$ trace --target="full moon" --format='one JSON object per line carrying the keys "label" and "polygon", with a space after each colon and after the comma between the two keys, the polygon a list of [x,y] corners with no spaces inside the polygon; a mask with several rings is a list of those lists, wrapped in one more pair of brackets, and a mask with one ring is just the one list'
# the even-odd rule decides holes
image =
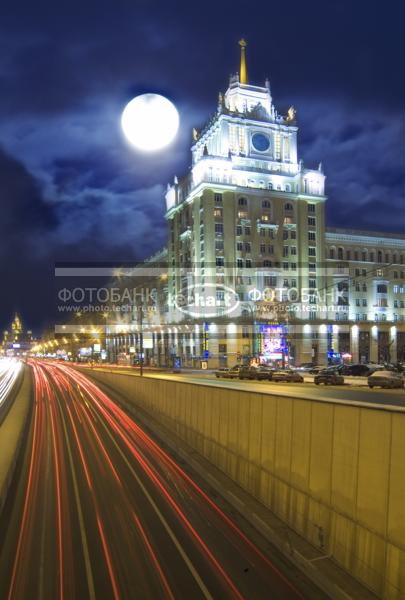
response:
{"label": "full moon", "polygon": [[152,93],[146,93],[138,96],[131,100],[126,106],[122,114],[121,121],[121,125],[124,133],[129,142],[139,150],[150,152],[163,148],[172,142],[177,133],[179,125],[179,114],[174,104],[165,97],[161,95]]}

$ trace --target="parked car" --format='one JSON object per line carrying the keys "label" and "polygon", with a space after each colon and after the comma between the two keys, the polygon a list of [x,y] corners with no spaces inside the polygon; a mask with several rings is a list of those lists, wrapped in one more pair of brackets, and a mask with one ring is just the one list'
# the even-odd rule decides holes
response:
{"label": "parked car", "polygon": [[342,368],[339,370],[342,375],[353,376],[361,376],[365,377],[371,374],[372,370],[369,365],[363,364],[354,364],[350,365],[342,365]]}
{"label": "parked car", "polygon": [[316,366],[312,363],[302,363],[301,365],[296,368],[296,370],[306,372],[311,372],[311,370]]}
{"label": "parked car", "polygon": [[303,383],[304,380],[302,376],[299,372],[287,369],[285,370],[272,371],[272,381],[281,382],[290,382]]}
{"label": "parked car", "polygon": [[259,380],[272,380],[272,376],[274,371],[275,370],[265,365],[260,365],[256,367],[254,367],[255,371],[255,378]]}
{"label": "parked car", "polygon": [[308,373],[312,374],[316,374],[325,368],[324,366],[317,365],[313,365],[308,371]]}
{"label": "parked car", "polygon": [[330,385],[344,385],[344,376],[340,375],[338,371],[334,369],[325,369],[319,372],[314,378],[314,383],[317,385],[321,384]]}
{"label": "parked car", "polygon": [[253,366],[247,365],[242,365],[239,369],[238,375],[240,380],[241,379],[248,379],[252,380],[257,378],[256,375],[257,368]]}
{"label": "parked car", "polygon": [[230,368],[221,368],[215,371],[215,376],[218,378],[238,378],[240,370],[245,367],[242,365],[236,365]]}
{"label": "parked car", "polygon": [[392,371],[384,370],[377,370],[368,377],[368,384],[369,388],[377,387],[386,388],[404,388],[404,380],[401,374]]}

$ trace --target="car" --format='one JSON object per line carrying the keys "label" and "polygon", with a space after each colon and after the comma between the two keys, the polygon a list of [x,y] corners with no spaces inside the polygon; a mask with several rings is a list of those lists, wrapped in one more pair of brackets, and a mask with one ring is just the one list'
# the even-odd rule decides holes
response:
{"label": "car", "polygon": [[338,370],[340,374],[350,376],[361,376],[365,377],[371,374],[372,370],[369,365],[363,364],[351,364],[349,365],[340,365]]}
{"label": "car", "polygon": [[297,367],[296,370],[302,371],[305,372],[309,372],[313,369],[315,365],[312,363],[303,363]]}
{"label": "car", "polygon": [[296,371],[287,369],[285,370],[278,370],[272,372],[272,381],[279,382],[290,382],[303,383],[304,381],[302,375]]}
{"label": "car", "polygon": [[253,366],[246,365],[242,365],[239,369],[238,375],[240,380],[241,379],[248,379],[252,380],[257,378],[256,375],[257,368]]}
{"label": "car", "polygon": [[258,380],[270,380],[272,379],[272,375],[274,370],[266,365],[259,365],[256,367],[254,367],[255,371],[255,378]]}
{"label": "car", "polygon": [[338,371],[334,369],[325,369],[319,372],[314,378],[314,382],[317,386],[322,383],[326,385],[344,385],[344,376],[340,375]]}
{"label": "car", "polygon": [[222,377],[223,378],[238,378],[240,370],[243,368],[243,365],[236,365],[230,368],[221,368],[216,371],[215,372],[215,376],[218,378]]}
{"label": "car", "polygon": [[368,384],[369,388],[379,387],[384,388],[404,388],[404,380],[401,374],[386,370],[377,370],[368,376]]}
{"label": "car", "polygon": [[309,374],[316,374],[325,368],[324,366],[314,365],[308,371]]}

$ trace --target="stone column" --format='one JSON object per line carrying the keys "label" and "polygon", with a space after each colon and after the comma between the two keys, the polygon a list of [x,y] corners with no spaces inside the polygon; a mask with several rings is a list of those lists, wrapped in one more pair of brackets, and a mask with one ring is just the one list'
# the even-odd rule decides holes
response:
{"label": "stone column", "polygon": [[350,329],[350,351],[352,355],[352,362],[354,363],[358,363],[360,359],[359,356],[359,329],[358,325],[353,325]]}
{"label": "stone column", "polygon": [[308,324],[303,325],[298,325],[294,327],[294,332],[295,336],[294,342],[296,349],[296,364],[299,365],[302,363],[308,363],[312,362],[313,358],[312,351],[312,331],[313,327]]}
{"label": "stone column", "polygon": [[396,363],[398,359],[397,356],[397,329],[395,325],[390,328],[389,340],[390,348],[390,359],[392,363]]}
{"label": "stone column", "polygon": [[377,363],[378,361],[378,328],[375,324],[371,327],[370,336],[370,361],[373,362]]}

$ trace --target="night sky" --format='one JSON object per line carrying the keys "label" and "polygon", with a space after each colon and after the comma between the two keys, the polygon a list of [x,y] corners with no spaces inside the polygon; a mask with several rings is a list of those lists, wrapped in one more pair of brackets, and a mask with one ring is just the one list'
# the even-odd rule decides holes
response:
{"label": "night sky", "polygon": [[[167,182],[188,169],[192,126],[200,127],[216,108],[218,92],[226,90],[229,74],[238,70],[239,52],[237,41],[243,35],[248,40],[247,59],[249,82],[262,85],[268,75],[276,108],[283,113],[293,103],[298,112],[300,156],[307,167],[316,167],[321,160],[327,176],[327,225],[405,232],[405,81],[404,6],[402,2],[372,2],[363,0],[264,2],[98,0],[17,2],[2,2],[0,10],[0,284],[0,328],[9,324],[14,310],[18,308],[26,325],[40,332],[54,310],[53,275],[55,261],[127,261],[144,258],[166,243],[164,213],[164,193]],[[176,103],[181,117],[181,132],[169,151],[145,157],[128,146],[120,130],[120,114],[128,99],[145,90],[163,93]]]}

